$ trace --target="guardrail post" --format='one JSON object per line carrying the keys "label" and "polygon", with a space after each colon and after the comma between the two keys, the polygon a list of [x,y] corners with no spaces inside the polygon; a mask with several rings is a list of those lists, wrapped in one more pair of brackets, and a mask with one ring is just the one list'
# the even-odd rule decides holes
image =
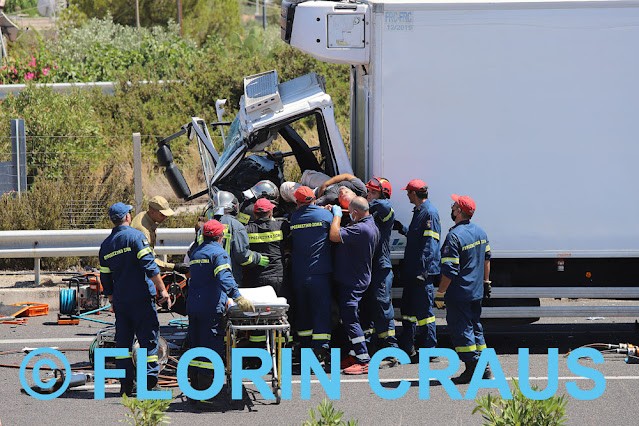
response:
{"label": "guardrail post", "polygon": [[133,133],[132,137],[133,141],[134,183],[134,191],[136,214],[142,211],[143,194],[142,183],[142,172],[141,149],[141,133]]}
{"label": "guardrail post", "polygon": [[41,258],[34,258],[34,272],[35,276],[34,279],[35,285],[40,285],[40,281],[41,277],[40,278],[41,266]]}
{"label": "guardrail post", "polygon": [[14,172],[16,177],[15,186],[18,196],[27,189],[26,150],[26,137],[25,124],[23,119],[12,119],[10,127],[11,131],[12,151],[12,164],[14,168]]}

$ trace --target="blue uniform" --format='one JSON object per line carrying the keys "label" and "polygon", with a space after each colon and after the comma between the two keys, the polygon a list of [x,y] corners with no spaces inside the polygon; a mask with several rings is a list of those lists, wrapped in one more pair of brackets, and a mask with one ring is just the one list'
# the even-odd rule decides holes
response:
{"label": "blue uniform", "polygon": [[414,208],[411,222],[406,234],[407,241],[405,251],[402,273],[402,279],[404,286],[402,301],[402,321],[403,331],[400,341],[400,347],[408,353],[412,353],[415,342],[420,347],[435,347],[437,343],[435,317],[433,308],[434,302],[434,283],[440,272],[440,257],[439,244],[441,228],[438,211],[427,198],[420,206]]}
{"label": "blue uniform", "polygon": [[486,233],[478,226],[465,219],[451,228],[441,248],[441,254],[442,274],[452,280],[445,294],[447,323],[451,339],[460,359],[465,362],[476,361],[479,357],[479,352],[486,348],[482,325],[480,321],[483,292],[484,262],[490,259],[490,247]]}
{"label": "blue uniform", "polygon": [[360,300],[370,284],[373,257],[379,242],[379,232],[373,217],[369,215],[350,225],[340,229],[340,235],[341,243],[337,245],[335,255],[335,280],[338,284],[340,316],[352,345],[355,356],[361,364],[370,360],[365,340],[364,334],[360,324],[358,312]]}
{"label": "blue uniform", "polygon": [[362,307],[362,317],[366,319],[362,323],[365,328],[365,334],[377,333],[378,338],[384,342],[384,346],[398,347],[395,335],[394,312],[392,301],[392,292],[393,274],[390,256],[390,238],[395,216],[389,199],[377,199],[369,202],[370,211],[380,232],[380,240],[373,259],[371,283],[363,298]]}
{"label": "blue uniform", "polygon": [[157,352],[158,348],[159,326],[154,299],[156,292],[155,286],[150,278],[160,273],[151,248],[143,233],[129,226],[120,225],[113,228],[112,232],[104,241],[99,249],[100,277],[105,295],[111,295],[116,318],[116,347],[129,349],[129,356],[116,358],[116,367],[125,370],[126,375],[122,382],[132,386],[135,375],[131,354],[134,338],[136,336],[141,348],[147,349],[147,374],[150,387],[157,383],[159,368]]}
{"label": "blue uniform", "polygon": [[[215,350],[224,360],[224,330],[223,317],[229,297],[236,298],[240,296],[239,290],[232,274],[229,256],[221,246],[215,241],[204,239],[204,242],[191,252],[189,262],[191,278],[189,284],[187,304],[187,310],[189,318],[188,335],[188,340],[190,347],[205,347]],[[213,364],[205,359],[196,358],[189,364],[189,375],[193,387],[201,390],[209,387],[213,377]]]}
{"label": "blue uniform", "polygon": [[331,286],[332,258],[329,231],[333,216],[329,211],[314,205],[307,205],[299,208],[291,215],[290,224],[292,248],[291,256],[293,284],[296,304],[298,334],[302,343],[308,344],[311,339],[313,348],[323,348],[328,349],[331,336]]}

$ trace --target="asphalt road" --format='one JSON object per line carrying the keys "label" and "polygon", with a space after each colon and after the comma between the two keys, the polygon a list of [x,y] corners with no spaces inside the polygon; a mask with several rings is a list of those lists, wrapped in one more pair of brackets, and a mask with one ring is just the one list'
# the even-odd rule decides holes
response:
{"label": "asphalt road", "polygon": [[[581,345],[596,342],[615,343],[624,342],[639,343],[639,332],[633,318],[597,321],[553,320],[531,325],[501,326],[487,326],[487,342],[495,349],[508,384],[512,386],[511,378],[518,376],[518,348],[531,348],[530,367],[531,384],[544,388],[547,382],[547,347],[559,347],[559,385],[557,394],[567,394],[566,383],[573,381],[585,390],[592,389],[594,382],[588,379],[580,379],[568,369],[563,354]],[[471,415],[475,402],[471,400],[453,400],[443,387],[434,383],[430,388],[430,399],[419,400],[419,371],[417,365],[402,365],[395,368],[380,370],[384,388],[396,387],[401,379],[410,381],[411,387],[403,397],[395,400],[384,400],[372,391],[367,376],[340,376],[340,399],[334,402],[335,408],[344,411],[344,419],[357,419],[361,425],[479,425],[483,422],[479,414]],[[118,386],[107,387],[106,400],[94,400],[92,390],[70,391],[53,401],[41,401],[22,393],[17,368],[0,368],[0,423],[5,426],[41,424],[54,425],[111,425],[125,419],[126,410],[115,393]],[[200,412],[192,407],[180,396],[177,389],[173,390],[174,399],[168,412],[172,425],[224,424],[229,425],[263,424],[270,425],[298,425],[308,418],[308,410],[320,403],[325,394],[320,384],[312,382],[310,400],[302,400],[300,394],[300,376],[293,375],[293,398],[278,405],[263,399],[251,383],[246,383],[245,399],[233,406],[221,404],[213,412]],[[639,365],[626,364],[621,355],[605,355],[603,364],[596,365],[587,360],[581,363],[602,372],[605,377],[605,390],[602,396],[592,401],[582,401],[568,395],[568,425],[596,425],[604,423],[635,424],[639,414],[637,391],[639,387]],[[0,352],[17,350],[27,347],[55,346],[61,348],[87,349],[90,341],[102,325],[85,322],[78,326],[53,326],[54,316],[30,318],[28,325],[0,325]],[[88,356],[86,351],[64,352],[72,364],[86,363]],[[0,355],[0,364],[21,364],[24,354]],[[440,344],[445,347],[449,343],[443,326],[439,326]],[[446,368],[447,362],[432,364],[435,369]],[[166,324],[171,317],[161,313],[161,323]],[[466,396],[469,385],[457,387]],[[493,390],[479,390],[479,395],[498,392]],[[101,319],[113,320],[102,314]]]}

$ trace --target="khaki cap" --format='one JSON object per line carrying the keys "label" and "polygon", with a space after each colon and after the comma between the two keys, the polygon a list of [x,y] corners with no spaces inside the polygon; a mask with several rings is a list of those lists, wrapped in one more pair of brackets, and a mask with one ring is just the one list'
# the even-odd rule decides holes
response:
{"label": "khaki cap", "polygon": [[169,203],[164,197],[160,196],[155,196],[149,200],[149,207],[159,211],[159,212],[168,217],[174,215],[175,213],[170,207]]}

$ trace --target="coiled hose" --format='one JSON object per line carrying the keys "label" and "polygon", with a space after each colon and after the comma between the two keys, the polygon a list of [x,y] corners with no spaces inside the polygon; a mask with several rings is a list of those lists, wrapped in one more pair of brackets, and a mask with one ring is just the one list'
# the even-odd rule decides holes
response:
{"label": "coiled hose", "polygon": [[76,289],[68,288],[70,289],[60,289],[59,299],[60,307],[60,314],[71,315],[76,313],[76,307],[77,302],[76,297]]}

